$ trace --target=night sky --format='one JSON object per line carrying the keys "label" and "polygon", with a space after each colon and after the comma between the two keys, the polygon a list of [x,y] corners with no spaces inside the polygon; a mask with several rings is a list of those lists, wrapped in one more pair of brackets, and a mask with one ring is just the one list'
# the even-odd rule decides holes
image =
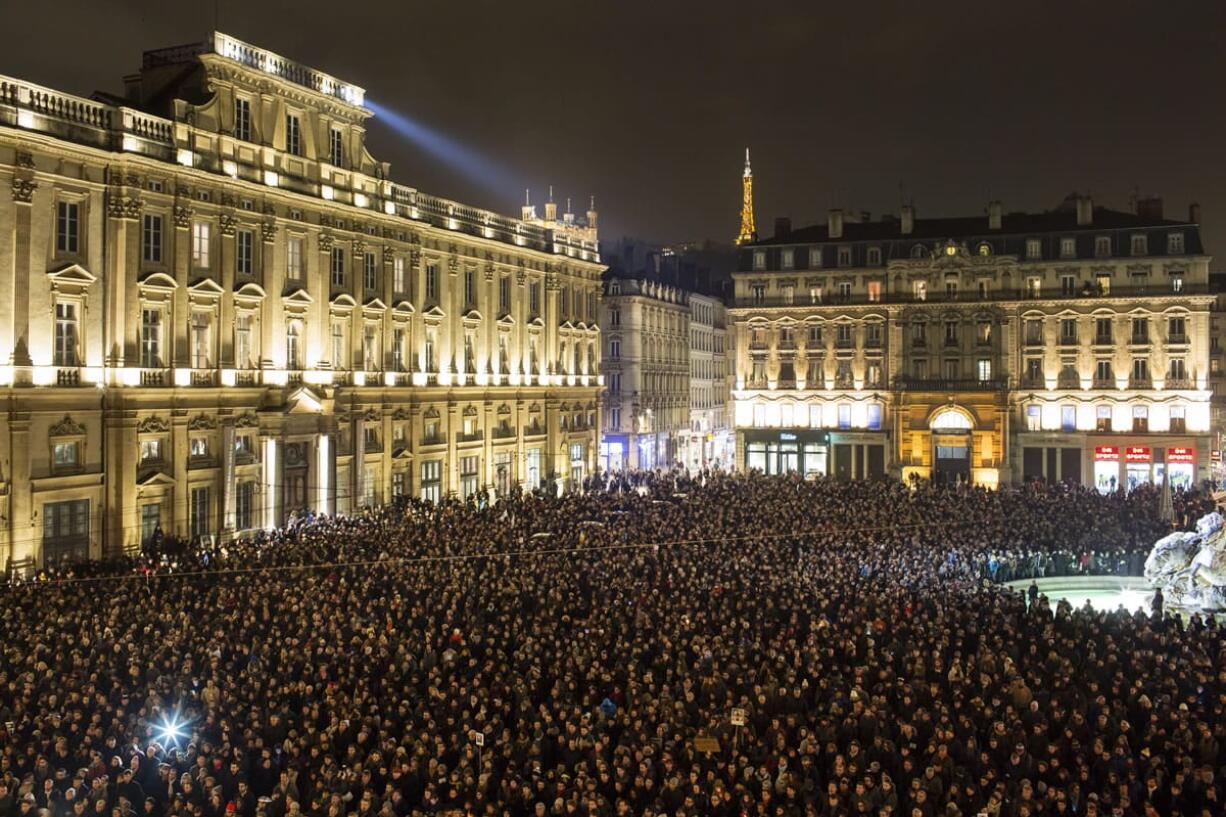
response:
{"label": "night sky", "polygon": [[[759,230],[769,235],[775,216],[790,215],[797,226],[820,220],[828,207],[895,212],[903,195],[913,200],[919,216],[978,214],[995,197],[1009,210],[1051,208],[1073,189],[1089,191],[1098,203],[1125,209],[1134,190],[1164,197],[1167,215],[1185,218],[1189,201],[1201,202],[1208,250],[1226,256],[1226,62],[1220,40],[1226,33],[1226,5],[1220,2],[832,3],[685,1],[680,0],[385,2],[296,0],[291,3],[221,1],[221,30],[367,88],[367,98],[437,130],[508,170],[501,182],[468,180],[375,121],[370,124],[369,147],[400,182],[476,205],[516,214],[526,185],[539,205],[550,182],[581,211],[589,193],[596,194],[605,239],[627,234],[650,240],[732,239],[738,227],[741,161],[746,145],[753,153]],[[202,40],[215,24],[212,0],[184,4],[131,0],[35,2],[8,2],[0,72],[70,92],[122,91],[121,76],[138,69],[142,50]]]}

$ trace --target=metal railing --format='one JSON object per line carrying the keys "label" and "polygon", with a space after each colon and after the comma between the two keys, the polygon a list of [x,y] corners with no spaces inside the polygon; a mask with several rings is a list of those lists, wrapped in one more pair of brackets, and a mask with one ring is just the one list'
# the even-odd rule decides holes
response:
{"label": "metal railing", "polygon": [[892,382],[892,388],[897,391],[1007,391],[1009,384],[1008,378],[977,379],[973,378],[922,378],[904,376],[895,378]]}
{"label": "metal railing", "polygon": [[926,297],[917,297],[911,292],[894,293],[890,292],[881,293],[880,297],[870,298],[867,293],[855,293],[845,296],[833,295],[816,304],[780,296],[751,297],[736,298],[732,303],[732,308],[777,307],[793,307],[802,309],[818,306],[902,304],[963,304],[1050,300],[1104,300],[1125,298],[1180,297],[1215,294],[1208,284],[1185,284],[1177,290],[1169,285],[1155,285],[1144,286],[1114,286],[1109,291],[1081,290],[1070,292],[1054,290],[1036,292],[1020,288],[997,289],[982,293],[976,290],[969,290],[952,293],[933,293]]}

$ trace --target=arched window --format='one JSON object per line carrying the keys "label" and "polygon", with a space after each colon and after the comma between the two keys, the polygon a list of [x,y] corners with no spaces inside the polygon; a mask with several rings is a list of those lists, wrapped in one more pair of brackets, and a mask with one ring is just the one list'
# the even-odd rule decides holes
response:
{"label": "arched window", "polygon": [[951,407],[940,409],[930,420],[930,429],[934,431],[972,431],[973,425],[970,418],[964,411]]}

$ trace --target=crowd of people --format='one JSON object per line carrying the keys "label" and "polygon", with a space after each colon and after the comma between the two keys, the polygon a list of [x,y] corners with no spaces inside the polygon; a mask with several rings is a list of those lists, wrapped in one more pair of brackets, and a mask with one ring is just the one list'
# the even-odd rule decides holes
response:
{"label": "crowd of people", "polygon": [[[421,814],[533,817],[803,817],[818,815],[1034,817],[1038,815],[1221,815],[1226,758],[1226,665],[1217,621],[1053,604],[1001,586],[1004,577],[1129,570],[1170,527],[1151,490],[1107,495],[1064,485],[996,489],[718,474],[657,474],[607,481],[584,493],[406,504],[345,518],[309,518],[252,539],[193,549],[169,542],[162,552],[45,577],[0,591],[0,817],[405,817]],[[1175,525],[1189,525],[1213,503],[1194,492],[1175,496]]]}

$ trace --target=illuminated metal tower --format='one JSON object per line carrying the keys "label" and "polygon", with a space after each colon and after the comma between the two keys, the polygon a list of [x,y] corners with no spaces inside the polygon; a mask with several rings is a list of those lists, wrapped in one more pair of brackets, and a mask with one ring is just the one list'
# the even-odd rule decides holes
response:
{"label": "illuminated metal tower", "polygon": [[736,240],[738,245],[757,240],[753,203],[753,181],[748,148],[746,148],[746,156],[743,174],[743,197],[740,232]]}

